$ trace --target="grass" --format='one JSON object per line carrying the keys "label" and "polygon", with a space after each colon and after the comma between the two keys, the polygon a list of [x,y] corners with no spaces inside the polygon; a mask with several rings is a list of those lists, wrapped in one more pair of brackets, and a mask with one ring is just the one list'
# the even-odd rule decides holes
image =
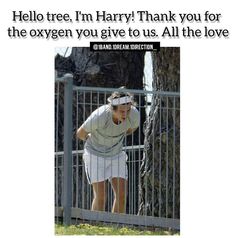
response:
{"label": "grass", "polygon": [[55,234],[58,235],[179,235],[179,232],[173,231],[163,230],[161,229],[152,231],[150,230],[142,230],[135,228],[123,227],[119,227],[115,225],[111,226],[112,225],[92,225],[88,224],[72,225],[67,227],[65,226],[56,224],[55,227]]}

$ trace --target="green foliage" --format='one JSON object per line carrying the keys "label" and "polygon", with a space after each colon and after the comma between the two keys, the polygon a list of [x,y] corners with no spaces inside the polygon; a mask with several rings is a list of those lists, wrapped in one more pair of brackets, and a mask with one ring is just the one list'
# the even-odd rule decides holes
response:
{"label": "green foliage", "polygon": [[122,227],[117,227],[116,225],[112,226],[99,225],[81,224],[79,225],[72,225],[67,227],[62,225],[55,225],[55,234],[58,235],[179,235],[179,232],[177,232],[162,230],[153,231],[147,230],[141,230],[136,228]]}

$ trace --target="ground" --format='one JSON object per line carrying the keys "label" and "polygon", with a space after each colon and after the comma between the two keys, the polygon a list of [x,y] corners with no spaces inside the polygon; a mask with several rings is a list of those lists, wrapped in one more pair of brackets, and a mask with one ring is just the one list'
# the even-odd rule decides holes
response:
{"label": "ground", "polygon": [[116,225],[118,224],[108,225],[96,225],[88,224],[72,225],[67,227],[62,225],[56,224],[55,227],[55,234],[58,235],[177,235],[181,234],[177,231],[175,231],[165,230],[157,228],[146,228],[140,229],[133,227],[123,227]]}

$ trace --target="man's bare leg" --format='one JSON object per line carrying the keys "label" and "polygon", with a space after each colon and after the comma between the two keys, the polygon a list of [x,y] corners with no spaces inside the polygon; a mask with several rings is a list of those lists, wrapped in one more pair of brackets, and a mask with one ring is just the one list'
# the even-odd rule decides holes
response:
{"label": "man's bare leg", "polygon": [[103,211],[105,210],[106,196],[106,182],[104,181],[95,183],[92,184],[93,188],[93,192],[94,196],[92,204],[92,206],[91,210],[95,211]]}
{"label": "man's bare leg", "polygon": [[114,194],[115,195],[113,205],[112,212],[115,213],[125,213],[126,209],[126,204],[127,186],[127,180],[126,180],[123,178],[112,178],[111,182]]}

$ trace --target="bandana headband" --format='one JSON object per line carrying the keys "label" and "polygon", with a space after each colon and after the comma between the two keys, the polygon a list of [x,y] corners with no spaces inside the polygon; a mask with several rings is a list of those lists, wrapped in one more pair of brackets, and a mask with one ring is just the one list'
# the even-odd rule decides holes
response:
{"label": "bandana headband", "polygon": [[130,96],[126,96],[124,97],[112,99],[110,101],[111,105],[115,106],[118,105],[124,104],[132,102],[131,99],[131,97]]}

